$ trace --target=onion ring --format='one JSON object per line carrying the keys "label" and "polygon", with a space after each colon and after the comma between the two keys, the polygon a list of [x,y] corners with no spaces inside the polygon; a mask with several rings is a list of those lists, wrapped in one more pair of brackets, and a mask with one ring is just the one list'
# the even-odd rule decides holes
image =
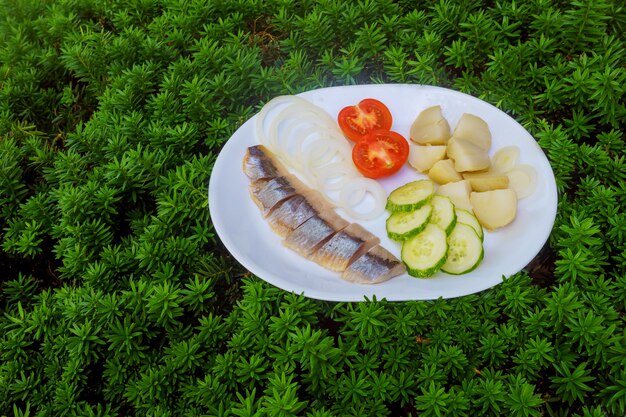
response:
{"label": "onion ring", "polygon": [[[362,177],[351,179],[341,190],[339,197],[340,207],[350,216],[358,220],[370,220],[380,215],[385,210],[386,193],[380,184],[376,180]],[[363,201],[367,193],[371,194],[374,200],[374,205],[370,211],[363,212],[354,210],[356,206]],[[364,191],[362,196],[358,199],[349,197],[355,190],[359,192]]]}

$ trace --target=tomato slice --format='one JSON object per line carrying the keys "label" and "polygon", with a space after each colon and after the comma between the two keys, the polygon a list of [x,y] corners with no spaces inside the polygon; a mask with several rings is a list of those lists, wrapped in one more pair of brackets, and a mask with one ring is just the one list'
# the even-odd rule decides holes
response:
{"label": "tomato slice", "polygon": [[392,117],[391,113],[385,104],[373,98],[368,98],[361,101],[356,105],[343,108],[338,115],[338,122],[341,129],[345,136],[351,140],[358,141],[366,137],[371,131],[379,129],[388,130],[392,127]]}
{"label": "tomato slice", "polygon": [[355,165],[360,172],[365,176],[371,178],[379,178],[391,175],[397,172],[404,164],[407,161],[409,153],[409,145],[406,139],[398,133],[386,130],[375,130],[366,137],[355,144],[352,153],[352,158]]}

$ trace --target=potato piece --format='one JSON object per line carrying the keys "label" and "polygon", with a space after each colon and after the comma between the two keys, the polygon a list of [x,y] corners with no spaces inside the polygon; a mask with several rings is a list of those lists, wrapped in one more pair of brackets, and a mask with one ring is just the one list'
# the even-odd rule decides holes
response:
{"label": "potato piece", "polygon": [[522,164],[517,166],[506,174],[509,180],[509,186],[515,193],[518,199],[524,198],[530,195],[535,191],[537,184],[537,174],[535,169],[531,166]]}
{"label": "potato piece", "polygon": [[484,120],[474,115],[468,113],[464,113],[458,122],[452,136],[454,137],[466,139],[487,152],[491,146],[491,133],[487,124]]}
{"label": "potato piece", "polygon": [[478,171],[489,168],[491,163],[488,153],[480,147],[465,139],[456,137],[452,137],[448,143],[447,154],[450,158],[454,160],[454,166],[457,172]]}
{"label": "potato piece", "polygon": [[487,171],[489,172],[473,172],[463,173],[463,178],[469,180],[473,191],[487,191],[507,188],[509,184],[509,179],[506,175]]}
{"label": "potato piece", "polygon": [[408,161],[410,165],[420,172],[427,172],[437,162],[445,157],[446,153],[446,146],[436,145],[416,145],[410,142],[409,147],[410,151]]}
{"label": "potato piece", "polygon": [[460,173],[455,170],[453,161],[449,159],[442,159],[434,164],[430,170],[428,171],[428,175],[430,179],[439,184],[445,184],[451,182],[459,181],[463,179]]}
{"label": "potato piece", "polygon": [[428,108],[424,110],[417,116],[410,129],[410,139],[415,143],[424,145],[428,144],[435,145],[445,145],[450,137],[450,127],[447,121],[443,116],[441,111],[441,107],[437,105]]}
{"label": "potato piece", "polygon": [[470,200],[474,212],[481,225],[487,229],[493,231],[509,224],[515,219],[517,211],[517,197],[514,191],[509,188],[482,192],[472,192],[470,195]]}
{"label": "potato piece", "polygon": [[441,185],[437,188],[436,194],[447,197],[451,200],[455,207],[472,212],[472,206],[470,202],[470,198],[471,188],[469,180],[460,180],[462,181],[451,182]]}

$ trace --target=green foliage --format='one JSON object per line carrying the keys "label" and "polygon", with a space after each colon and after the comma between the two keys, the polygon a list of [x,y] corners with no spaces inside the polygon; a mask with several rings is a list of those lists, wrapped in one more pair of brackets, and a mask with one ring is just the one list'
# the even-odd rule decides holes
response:
{"label": "green foliage", "polygon": [[[319,417],[379,415],[470,416],[622,416],[626,414],[626,136],[626,6],[615,0],[562,2],[550,0],[480,2],[472,0],[382,1],[179,1],[1,1],[0,9],[0,416],[297,416]],[[480,97],[504,110],[527,128],[547,155],[555,173],[559,196],[558,216],[548,244],[534,262],[493,289],[458,299],[397,303],[374,299],[364,303],[325,303],[282,291],[243,271],[217,240],[209,215],[206,188],[216,156],[231,134],[270,98],[326,86],[365,83],[415,83],[444,86]]]}

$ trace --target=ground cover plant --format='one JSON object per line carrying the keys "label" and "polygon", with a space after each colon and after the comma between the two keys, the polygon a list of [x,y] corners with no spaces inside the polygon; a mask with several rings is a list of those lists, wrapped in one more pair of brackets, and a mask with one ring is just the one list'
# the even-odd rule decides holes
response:
{"label": "ground cover plant", "polygon": [[[112,1],[79,0],[1,0],[0,13],[0,415],[13,416],[384,416],[622,416],[626,414],[626,142],[626,11],[621,0],[529,0],[346,1],[242,0],[225,1],[142,0]],[[439,85],[475,95],[503,109],[527,128],[547,154],[558,182],[559,204],[556,223],[548,244],[528,267],[492,289],[459,299],[398,303],[376,300],[365,303],[333,303],[316,301],[276,289],[242,269],[223,248],[213,229],[207,206],[207,184],[217,153],[233,132],[273,96],[326,86],[374,82]]]}

